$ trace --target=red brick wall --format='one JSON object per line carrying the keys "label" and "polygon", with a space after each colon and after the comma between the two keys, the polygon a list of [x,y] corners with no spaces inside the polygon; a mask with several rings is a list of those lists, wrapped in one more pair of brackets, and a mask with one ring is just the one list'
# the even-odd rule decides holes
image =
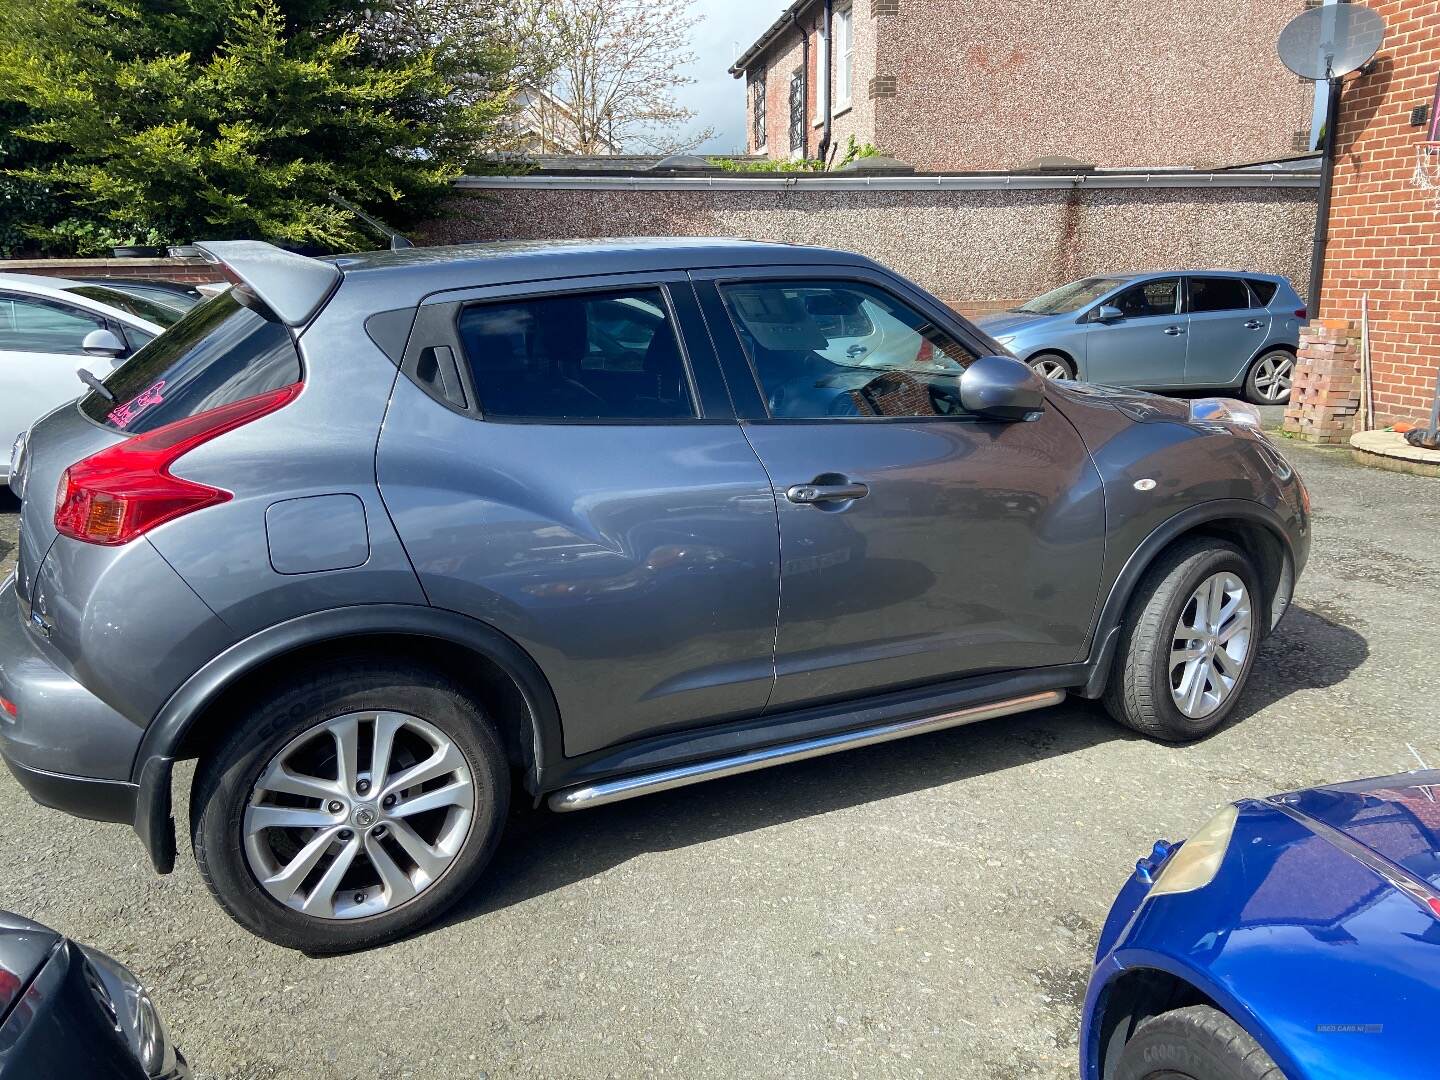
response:
{"label": "red brick wall", "polygon": [[225,280],[218,267],[201,259],[178,259],[158,258],[130,259],[96,258],[92,259],[40,259],[0,260],[0,273],[21,273],[56,277],[89,278],[111,277],[161,280],[191,284]]}
{"label": "red brick wall", "polygon": [[1337,131],[1336,163],[1326,263],[1318,310],[1310,314],[1333,320],[1360,320],[1361,296],[1368,291],[1375,415],[1378,425],[1427,416],[1440,359],[1440,214],[1432,193],[1421,192],[1413,184],[1417,144],[1425,137],[1425,129],[1408,124],[1412,107],[1431,103],[1440,66],[1440,0],[1369,0],[1387,23],[1386,38],[1373,71],[1346,79]]}

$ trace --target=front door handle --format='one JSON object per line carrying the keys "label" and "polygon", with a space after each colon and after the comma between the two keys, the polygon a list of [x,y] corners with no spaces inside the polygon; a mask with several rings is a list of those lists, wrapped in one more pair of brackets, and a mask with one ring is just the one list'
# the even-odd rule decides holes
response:
{"label": "front door handle", "polygon": [[1262,321],[1253,319],[1245,322],[1244,326],[1249,329],[1260,329],[1264,325]]}
{"label": "front door handle", "polygon": [[815,484],[793,485],[787,489],[786,496],[789,501],[799,504],[812,505],[822,503],[851,501],[865,497],[869,490],[868,485],[858,482]]}
{"label": "front door handle", "polygon": [[1164,329],[1163,333],[1168,336],[1176,336],[1184,333],[1185,331],[1180,326],[1171,326]]}

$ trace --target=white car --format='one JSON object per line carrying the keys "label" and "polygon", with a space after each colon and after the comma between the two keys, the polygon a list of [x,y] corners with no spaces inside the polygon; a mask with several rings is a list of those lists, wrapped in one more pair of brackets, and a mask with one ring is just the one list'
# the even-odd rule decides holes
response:
{"label": "white car", "polygon": [[[0,273],[0,441],[0,446],[11,448],[38,418],[87,390],[79,371],[83,369],[102,380],[112,369],[182,316],[175,308],[95,284],[45,276]],[[0,457],[0,483],[10,481],[10,457]]]}

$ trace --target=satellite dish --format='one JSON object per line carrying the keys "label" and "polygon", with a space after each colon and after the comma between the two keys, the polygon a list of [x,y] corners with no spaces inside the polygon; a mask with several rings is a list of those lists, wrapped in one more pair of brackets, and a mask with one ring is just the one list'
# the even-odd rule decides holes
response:
{"label": "satellite dish", "polygon": [[1277,46],[1281,60],[1296,76],[1315,81],[1325,81],[1338,78],[1362,67],[1375,55],[1383,41],[1385,32],[1384,20],[1376,11],[1361,4],[1341,2],[1306,10],[1294,18],[1280,34]]}

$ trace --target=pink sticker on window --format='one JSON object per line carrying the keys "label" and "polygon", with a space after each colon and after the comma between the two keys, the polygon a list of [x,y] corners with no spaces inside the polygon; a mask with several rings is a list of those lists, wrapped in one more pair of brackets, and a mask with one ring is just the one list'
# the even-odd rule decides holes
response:
{"label": "pink sticker on window", "polygon": [[162,391],[166,384],[165,380],[159,380],[126,403],[110,411],[107,415],[108,420],[122,430],[127,429],[147,408],[160,403],[164,400]]}

